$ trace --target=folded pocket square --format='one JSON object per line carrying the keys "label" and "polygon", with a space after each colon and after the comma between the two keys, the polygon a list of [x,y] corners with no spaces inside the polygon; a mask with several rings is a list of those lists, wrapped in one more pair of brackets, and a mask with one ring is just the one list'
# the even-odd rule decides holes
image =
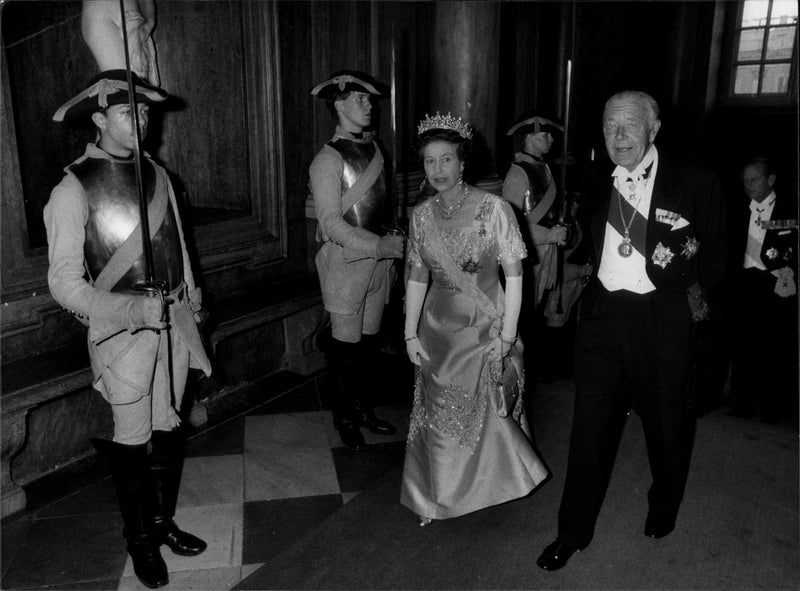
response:
{"label": "folded pocket square", "polygon": [[655,215],[656,222],[667,224],[671,226],[671,231],[679,230],[689,225],[689,221],[684,218],[678,213],[673,212],[660,208],[656,208]]}

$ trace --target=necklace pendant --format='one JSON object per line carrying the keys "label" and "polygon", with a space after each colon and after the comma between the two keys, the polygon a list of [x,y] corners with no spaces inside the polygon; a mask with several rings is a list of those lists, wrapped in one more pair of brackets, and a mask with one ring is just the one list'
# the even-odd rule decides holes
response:
{"label": "necklace pendant", "polygon": [[624,258],[630,257],[633,251],[633,247],[629,237],[625,236],[622,241],[619,245],[617,249],[620,256]]}

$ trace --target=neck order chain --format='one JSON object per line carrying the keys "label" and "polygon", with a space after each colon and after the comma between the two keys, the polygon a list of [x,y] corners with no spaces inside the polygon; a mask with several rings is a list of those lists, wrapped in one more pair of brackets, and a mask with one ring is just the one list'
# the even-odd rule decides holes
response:
{"label": "neck order chain", "polygon": [[[621,192],[618,189],[618,204],[621,222],[623,226],[624,232],[623,238],[617,249],[620,256],[624,258],[630,257],[634,249],[631,243],[630,234],[630,228],[636,215],[639,204],[647,189],[647,184],[650,177],[644,178],[644,185],[643,189],[635,203],[629,220],[626,222],[624,215],[622,203],[623,199]],[[635,187],[632,192],[635,192]]]}
{"label": "neck order chain", "polygon": [[445,203],[441,193],[438,194],[435,201],[440,215],[443,219],[448,220],[452,219],[463,207],[469,194],[469,186],[461,180],[462,190],[461,194],[453,205],[447,206]]}

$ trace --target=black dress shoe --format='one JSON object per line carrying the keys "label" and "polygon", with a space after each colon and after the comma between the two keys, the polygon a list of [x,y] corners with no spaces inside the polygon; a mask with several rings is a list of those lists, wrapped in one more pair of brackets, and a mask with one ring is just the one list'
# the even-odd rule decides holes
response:
{"label": "black dress shoe", "polygon": [[355,423],[348,421],[343,421],[334,424],[344,445],[355,451],[363,449],[366,445],[363,435]]}
{"label": "black dress shoe", "polygon": [[360,419],[360,425],[364,427],[372,433],[380,435],[393,435],[396,431],[396,427],[389,422],[379,419],[374,415],[363,414]]}
{"label": "black dress shoe", "polygon": [[648,515],[645,525],[644,532],[645,536],[655,539],[660,539],[670,534],[674,530],[675,524],[675,520],[669,520]]}
{"label": "black dress shoe", "polygon": [[180,530],[171,518],[156,518],[155,527],[160,543],[169,547],[174,554],[185,556],[196,556],[203,552],[207,547],[206,542],[190,533]]}
{"label": "black dress shoe", "polygon": [[140,536],[136,538],[132,537],[128,539],[127,551],[131,558],[135,575],[145,586],[152,589],[164,586],[169,583],[168,570],[166,564],[161,555],[157,545],[153,543],[144,536]]}
{"label": "black dress shoe", "polygon": [[545,570],[552,571],[558,570],[565,566],[570,557],[576,552],[585,548],[585,546],[580,548],[575,548],[563,542],[559,539],[557,539],[547,547],[545,549],[537,560],[537,566]]}

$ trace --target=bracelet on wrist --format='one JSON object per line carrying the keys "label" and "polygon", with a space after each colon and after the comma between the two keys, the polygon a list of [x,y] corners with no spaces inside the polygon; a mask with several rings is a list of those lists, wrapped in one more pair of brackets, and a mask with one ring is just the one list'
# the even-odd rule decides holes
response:
{"label": "bracelet on wrist", "polygon": [[407,342],[417,339],[419,337],[416,335],[412,335],[414,336],[407,337],[406,336],[404,340]]}
{"label": "bracelet on wrist", "polygon": [[517,341],[517,337],[516,336],[510,339],[507,339],[501,336],[501,341],[506,344],[513,345]]}

